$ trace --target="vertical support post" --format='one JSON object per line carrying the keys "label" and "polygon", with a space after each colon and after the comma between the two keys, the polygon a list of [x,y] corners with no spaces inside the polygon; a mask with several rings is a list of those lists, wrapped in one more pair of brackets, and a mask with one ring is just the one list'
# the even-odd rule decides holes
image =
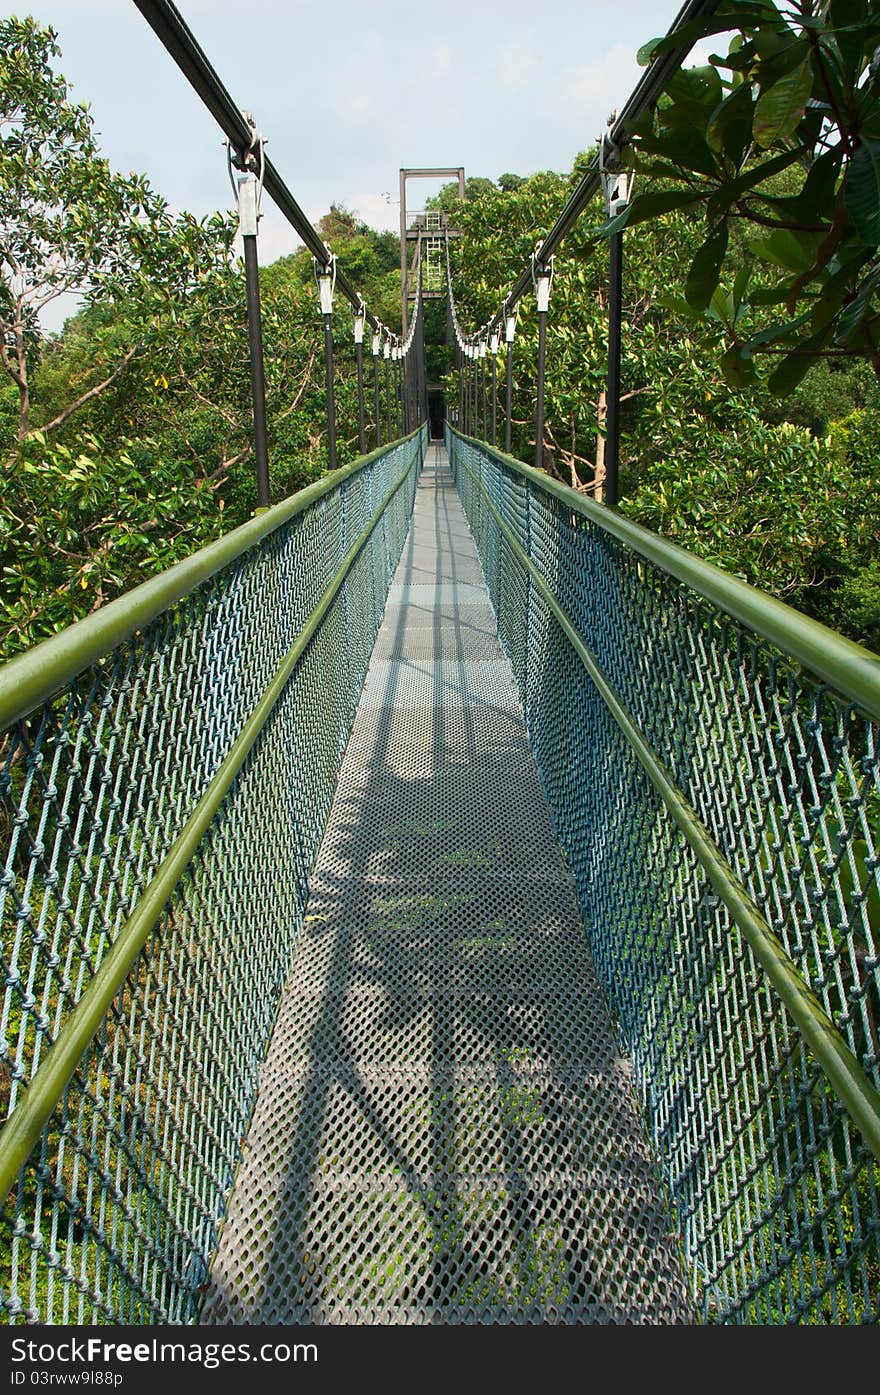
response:
{"label": "vertical support post", "polygon": [[403,347],[398,345],[397,352],[398,370],[397,374],[398,384],[398,436],[405,434],[405,357]]}
{"label": "vertical support post", "polygon": [[402,297],[402,322],[404,336],[407,332],[408,301],[409,293],[409,257],[407,239],[407,214],[406,195],[407,173],[402,167],[399,171],[399,216],[400,238],[401,287]]}
{"label": "vertical support post", "polygon": [[420,302],[417,332],[418,374],[418,405],[416,426],[429,420],[426,356],[424,329],[424,315],[423,308]]}
{"label": "vertical support post", "polygon": [[405,435],[409,433],[412,414],[412,368],[414,361],[409,350],[403,350],[403,434]]}
{"label": "vertical support post", "polygon": [[609,251],[609,318],[606,398],[606,426],[604,502],[615,507],[619,501],[620,404],[621,380],[623,246],[623,231],[611,235]]}
{"label": "vertical support post", "polygon": [[491,437],[493,446],[497,446],[497,357],[499,345],[499,335],[496,329],[492,333],[490,342],[491,366],[492,425],[492,433]]}
{"label": "vertical support post", "polygon": [[472,346],[472,394],[473,398],[472,413],[472,435],[479,435],[480,426],[479,409],[479,349],[476,343]]}
{"label": "vertical support post", "polygon": [[539,469],[543,467],[543,443],[545,412],[544,395],[545,389],[546,329],[547,311],[538,313],[537,383],[536,388],[535,439],[534,466]]}
{"label": "vertical support post", "polygon": [[[621,357],[623,301],[623,229],[611,235],[609,244],[608,329],[605,440],[603,502],[615,507],[619,501]],[[613,167],[619,164],[620,153],[606,134],[600,145],[600,168],[608,219],[615,219],[627,206],[631,195],[632,175]],[[616,112],[607,120],[610,128],[614,123]]]}
{"label": "vertical support post", "polygon": [[516,314],[515,310],[505,315],[505,336],[506,352],[505,375],[506,380],[505,389],[505,452],[510,454],[512,441],[512,398],[513,376],[513,350],[516,322]]}
{"label": "vertical support post", "polygon": [[365,311],[362,299],[354,318],[354,336],[356,349],[357,371],[359,450],[361,455],[366,454],[366,432],[364,386],[363,344],[365,323]]}
{"label": "vertical support post", "polygon": [[552,274],[552,257],[548,266],[539,262],[537,250],[532,259],[532,271],[536,292],[538,316],[538,344],[535,431],[535,453],[534,460],[535,468],[543,469],[543,443],[545,412],[544,394],[545,388],[546,332]]}
{"label": "vertical support post", "polygon": [[378,330],[373,334],[372,343],[372,349],[374,376],[374,405],[375,439],[376,448],[381,445],[381,417],[379,360],[381,344],[381,337]]}
{"label": "vertical support post", "polygon": [[390,338],[386,337],[383,351],[385,363],[385,399],[386,417],[387,439],[389,443],[392,439],[391,396],[391,386],[390,369],[391,349]]}
{"label": "vertical support post", "polygon": [[456,426],[460,431],[464,431],[464,351],[456,339],[457,354],[459,354],[459,420],[456,421]]}
{"label": "vertical support post", "polygon": [[479,350],[481,385],[481,401],[482,409],[481,432],[483,440],[488,436],[488,410],[486,364],[487,344],[485,337],[480,340]]}
{"label": "vertical support post", "polygon": [[237,180],[239,227],[243,239],[254,437],[254,450],[258,508],[268,508],[270,501],[265,394],[265,379],[257,244],[258,210],[258,184],[253,174],[243,174]]}
{"label": "vertical support post", "polygon": [[336,257],[328,250],[328,262],[319,269],[316,259],[316,276],[319,287],[324,334],[328,453],[328,467],[330,471],[337,469],[337,458],[333,350],[332,321],[333,296],[336,276]]}

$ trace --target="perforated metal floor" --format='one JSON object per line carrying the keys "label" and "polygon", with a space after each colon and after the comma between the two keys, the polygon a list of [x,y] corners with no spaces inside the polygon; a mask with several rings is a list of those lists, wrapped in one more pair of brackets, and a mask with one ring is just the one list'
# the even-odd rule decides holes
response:
{"label": "perforated metal floor", "polygon": [[481,571],[442,448],[432,446],[420,481],[412,529],[392,587],[313,879],[303,934],[262,1077],[261,1091],[207,1291],[202,1321],[213,1323],[688,1322],[692,1317],[644,1146],[625,1061],[620,1059],[591,963],[570,880],[556,844],[509,667],[501,649]]}

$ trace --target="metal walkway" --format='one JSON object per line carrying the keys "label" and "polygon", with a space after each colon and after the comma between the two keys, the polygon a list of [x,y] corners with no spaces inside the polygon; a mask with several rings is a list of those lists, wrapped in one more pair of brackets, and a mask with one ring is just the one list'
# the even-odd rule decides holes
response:
{"label": "metal walkway", "polygon": [[210,1323],[475,1322],[688,1322],[691,1314],[645,1148],[625,1061],[620,1059],[591,963],[569,876],[558,849],[478,560],[442,448],[432,445],[420,482],[411,532],[394,580],[311,886],[304,932],[262,1075],[260,1095],[209,1282],[202,1320]]}

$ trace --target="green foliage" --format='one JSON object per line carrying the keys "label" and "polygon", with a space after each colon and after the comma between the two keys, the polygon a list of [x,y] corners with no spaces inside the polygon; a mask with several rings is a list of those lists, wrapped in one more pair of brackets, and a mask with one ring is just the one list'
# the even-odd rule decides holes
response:
{"label": "green foliage", "polygon": [[105,442],[86,433],[75,450],[35,432],[6,462],[3,504],[0,514],[0,552],[3,556],[3,587],[6,622],[15,633],[17,648],[58,630],[124,589],[186,556],[217,534],[217,506],[207,480],[195,465],[164,454],[157,441],[120,439],[110,453]]}
{"label": "green foliage", "polygon": [[[747,293],[764,320],[724,318],[726,349],[722,362],[727,379],[736,387],[754,381],[754,356],[770,354],[777,365],[767,380],[771,392],[782,397],[796,390],[816,356],[865,357],[880,375],[880,324],[878,247],[880,235],[880,11],[870,0],[810,0],[793,8],[768,0],[723,0],[713,15],[693,22],[685,34],[688,42],[733,33],[726,55],[713,54],[708,66],[679,72],[668,85],[665,98],[635,125],[627,160],[649,184],[630,205],[629,222],[662,215],[651,185],[664,180],[664,197],[704,216],[703,240],[690,259],[683,291],[694,316],[707,315],[716,293],[736,276],[743,228],[760,272]],[[653,40],[640,51],[644,63],[672,47],[670,40]],[[778,179],[790,174],[793,185],[780,191]]]}
{"label": "green foliage", "polygon": [[[235,219],[223,213],[200,221],[186,214],[174,217],[142,176],[113,174],[97,150],[87,109],[70,103],[65,80],[51,66],[58,52],[54,34],[30,20],[0,20],[0,138],[3,142],[0,166],[0,332],[6,377],[0,379],[0,439],[6,487],[0,500],[0,528],[6,621],[0,647],[4,657],[70,622],[248,517],[256,504],[251,447],[252,425],[244,277],[235,255]],[[272,497],[282,498],[326,471],[326,407],[321,320],[310,255],[304,250],[260,270]],[[367,228],[342,207],[332,207],[320,229],[376,314],[390,325],[400,320],[399,239]],[[358,451],[355,357],[350,308],[337,296],[334,325],[339,460],[344,463]],[[38,311],[63,290],[80,292],[84,306],[55,337],[41,334]]]}
{"label": "green foliage", "polygon": [[[731,280],[713,288],[704,313],[698,315],[676,287],[706,240],[689,209],[660,185],[652,187],[653,213],[625,236],[622,481],[625,511],[648,526],[873,647],[880,648],[875,538],[880,526],[871,446],[880,432],[880,387],[868,361],[860,358],[806,361],[807,377],[784,402],[771,393],[756,373],[738,384],[724,359],[731,322],[745,335],[773,340],[747,296],[755,260],[735,225],[726,248]],[[607,338],[607,251],[591,229],[578,225],[557,254],[548,329],[544,467],[570,484],[590,491],[601,485]],[[480,325],[494,312],[534,246],[535,228],[549,228],[590,156],[583,155],[570,178],[544,173],[507,194],[495,191],[462,207],[463,238],[453,252],[456,297],[463,324]],[[536,318],[532,296],[521,303],[514,352],[513,453],[533,461]],[[794,176],[781,175],[774,186],[786,197]]]}
{"label": "green foliage", "polygon": [[[115,341],[112,321],[104,323],[91,364],[82,366],[78,395],[64,404],[64,418],[102,389],[104,379],[114,379],[141,351],[143,339],[155,331],[155,318],[189,290],[201,267],[217,241],[192,217],[173,218],[143,176],[114,174],[97,150],[87,107],[71,102],[64,78],[54,72],[51,61],[59,52],[54,31],[15,17],[0,21],[0,363],[18,398],[16,434],[23,439],[32,427],[31,380],[44,348],[38,314],[58,296],[76,291],[94,305],[136,300],[140,312],[124,347]],[[41,425],[53,430],[56,422],[43,413]]]}

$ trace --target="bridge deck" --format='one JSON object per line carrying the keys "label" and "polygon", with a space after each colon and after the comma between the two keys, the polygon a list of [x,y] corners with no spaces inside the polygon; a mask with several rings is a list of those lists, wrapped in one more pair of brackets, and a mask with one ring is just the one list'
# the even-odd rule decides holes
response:
{"label": "bridge deck", "polygon": [[215,1323],[462,1322],[687,1322],[691,1316],[643,1143],[626,1064],[620,1059],[592,966],[570,879],[555,841],[512,677],[501,648],[478,560],[442,449],[432,445],[419,487],[412,529],[392,587],[312,883],[303,935],[262,1076],[261,1091],[210,1281],[202,1320]]}

